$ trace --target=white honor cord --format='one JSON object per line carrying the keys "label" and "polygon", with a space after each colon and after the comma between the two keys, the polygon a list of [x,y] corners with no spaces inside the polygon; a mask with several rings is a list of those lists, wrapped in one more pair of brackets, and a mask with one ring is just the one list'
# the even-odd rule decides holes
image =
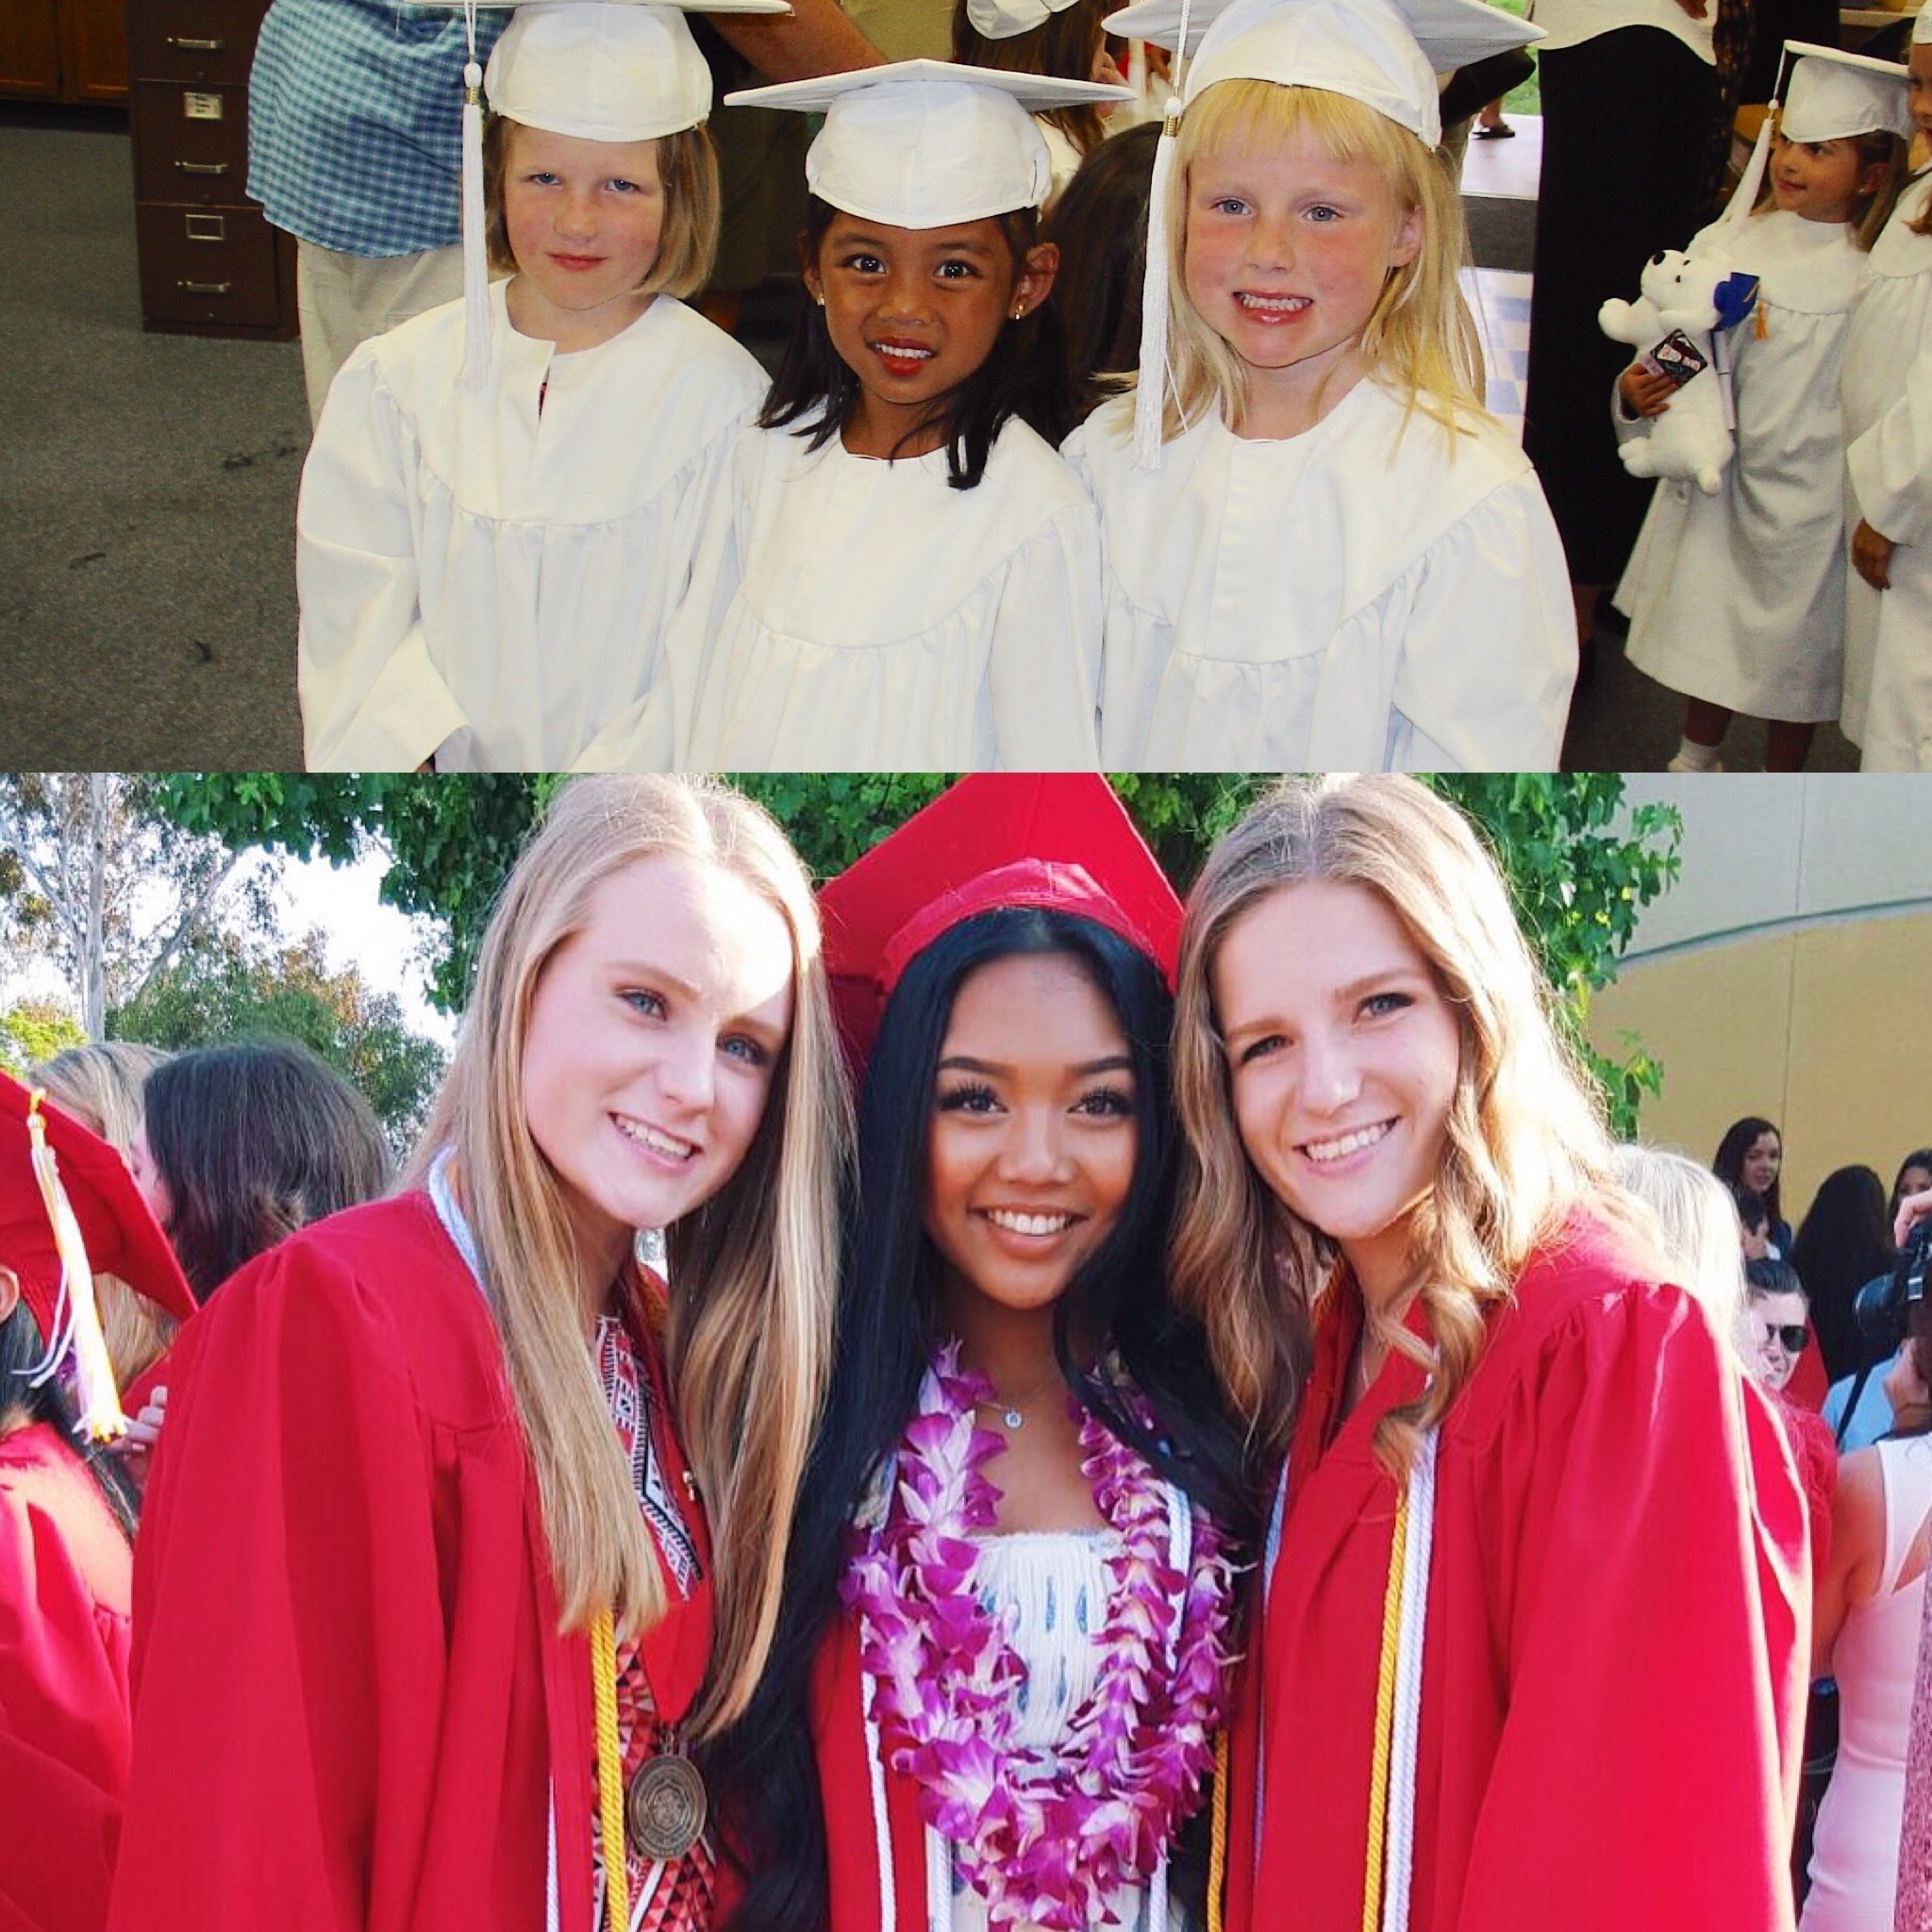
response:
{"label": "white honor cord", "polygon": [[546,1896],[546,1932],[560,1932],[561,1923],[560,1892],[558,1874],[557,1821],[554,1782],[549,1786],[548,1806]]}
{"label": "white honor cord", "polygon": [[[1174,1670],[1191,1567],[1193,1542],[1191,1500],[1180,1487],[1171,1483],[1164,1485],[1168,1515],[1170,1566],[1180,1579],[1180,1595],[1174,1607],[1174,1624],[1165,1652],[1171,1676]],[[1169,1913],[1169,1857],[1164,1847],[1151,1878],[1145,1924],[1147,1932],[1167,1932]]]}
{"label": "white honor cord", "polygon": [[869,1783],[875,1835],[875,1848],[879,1874],[880,1932],[894,1932],[896,1922],[896,1897],[879,1728],[874,1710],[874,1682],[871,1674],[860,1668],[862,1707]]}
{"label": "white honor cord", "polygon": [[951,1932],[953,1888],[951,1843],[933,1827],[927,1824],[924,1831],[928,1932]]}
{"label": "white honor cord", "polygon": [[1407,1544],[1400,1614],[1391,1757],[1382,1932],[1407,1932],[1413,1856],[1413,1819],[1423,1667],[1433,1528],[1438,1430],[1432,1426],[1423,1438],[1408,1475]]}
{"label": "white honor cord", "polygon": [[[1289,1464],[1286,1457],[1270,1513],[1264,1546],[1259,1625],[1265,1633],[1268,1603],[1280,1548],[1289,1482]],[[1255,1785],[1253,1844],[1255,1876],[1258,1876],[1262,1832],[1264,1778],[1257,1775]],[[1257,1763],[1265,1767],[1265,1700],[1257,1719]]]}

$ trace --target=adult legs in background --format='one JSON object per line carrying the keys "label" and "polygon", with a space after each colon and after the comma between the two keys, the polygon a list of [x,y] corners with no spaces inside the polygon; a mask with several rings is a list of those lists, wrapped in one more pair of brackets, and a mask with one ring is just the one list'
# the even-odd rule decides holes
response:
{"label": "adult legs in background", "polygon": [[317,420],[335,375],[359,341],[381,333],[414,315],[462,295],[461,251],[459,245],[395,257],[359,258],[299,240],[297,251],[297,297],[305,377],[311,425]]}

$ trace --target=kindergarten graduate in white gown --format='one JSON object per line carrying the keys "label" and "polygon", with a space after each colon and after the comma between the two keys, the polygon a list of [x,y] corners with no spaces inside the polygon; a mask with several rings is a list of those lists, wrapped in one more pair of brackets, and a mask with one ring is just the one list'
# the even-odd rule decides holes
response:
{"label": "kindergarten graduate in white gown", "polygon": [[[1710,768],[1733,712],[1773,721],[1767,768],[1802,770],[1814,724],[1838,717],[1841,704],[1845,546],[1840,381],[1847,325],[1869,255],[1903,184],[1909,123],[1905,68],[1796,42],[1783,107],[1726,214],[1691,242],[1691,254],[1724,248],[1736,269],[1759,277],[1756,315],[1726,335],[1734,361],[1736,449],[1718,493],[1707,496],[1691,479],[1660,479],[1614,601],[1630,618],[1628,661],[1690,700],[1677,768]],[[1668,404],[1671,381],[1634,364],[1619,381],[1618,437],[1641,435]]]}
{"label": "kindergarten graduate in white gown", "polygon": [[[660,690],[662,634],[687,583],[705,511],[738,429],[755,412],[766,384],[751,355],[676,299],[704,285],[715,247],[720,193],[708,133],[710,75],[681,14],[671,6],[564,0],[521,8],[489,61],[488,251],[515,278],[488,286],[475,208],[466,225],[470,294],[360,345],[334,381],[306,465],[298,510],[299,680],[307,760],[311,767],[552,769],[608,762],[620,748],[645,764],[669,762],[669,694]],[[786,11],[781,0],[724,0],[731,10]]]}
{"label": "kindergarten graduate in white gown", "polygon": [[1537,478],[1512,439],[1483,408],[1481,350],[1457,279],[1464,225],[1441,158],[1437,73],[1537,38],[1534,28],[1472,0],[1149,0],[1109,19],[1109,31],[1170,45],[1207,28],[1182,76],[1156,162],[1139,391],[1105,406],[1065,445],[1100,505],[1108,578],[1102,754],[1111,768],[1553,769],[1557,761],[1578,656],[1565,559]]}
{"label": "kindergarten graduate in white gown", "polygon": [[[1867,279],[1855,307],[1845,352],[1842,396],[1848,475],[1846,519],[1852,537],[1852,568],[1847,580],[1844,729],[1862,748],[1865,770],[1932,770],[1932,168],[1912,178],[1872,252]],[[1932,8],[1919,13],[1909,57],[1911,113],[1920,131],[1932,136]]]}
{"label": "kindergarten graduate in white gown", "polygon": [[738,93],[730,101],[827,112],[806,162],[810,199],[803,264],[809,295],[758,426],[740,436],[670,647],[680,766],[691,769],[1048,769],[1094,766],[1100,633],[1098,519],[1077,479],[1025,416],[1065,430],[1064,375],[1047,303],[1058,252],[1038,240],[1038,211],[1051,183],[1047,150],[1025,107],[1125,97],[1126,90],[916,61]]}

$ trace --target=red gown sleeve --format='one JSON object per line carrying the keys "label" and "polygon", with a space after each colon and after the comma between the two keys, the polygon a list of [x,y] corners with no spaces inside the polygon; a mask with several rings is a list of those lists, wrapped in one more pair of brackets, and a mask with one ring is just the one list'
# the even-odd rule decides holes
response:
{"label": "red gown sleeve", "polygon": [[127,1621],[100,1607],[53,1516],[0,1482],[0,1932],[96,1932],[105,1922],[119,1807],[128,1769]]}
{"label": "red gown sleeve", "polygon": [[[421,1871],[445,1663],[427,1438],[383,1299],[323,1244],[300,1242],[275,1251],[228,1284],[185,1331],[170,1364],[171,1399],[138,1539],[135,1574],[134,1769],[109,1924],[129,1932],[260,1926],[363,1932],[408,1926]],[[493,1821],[477,1818],[478,1840],[489,1840]]]}
{"label": "red gown sleeve", "polygon": [[[1809,1618],[1800,1497],[1787,1460],[1753,1472],[1739,1373],[1697,1307],[1673,1289],[1629,1288],[1593,1299],[1557,1324],[1501,1418],[1495,1467],[1501,1480],[1523,1482],[1514,1550],[1499,1553],[1514,1575],[1499,1662],[1507,1673],[1507,1711],[1472,1840],[1458,1932],[1529,1932],[1559,1922],[1567,1931],[1774,1932],[1792,1919],[1787,1869]],[[1563,1802],[1549,1802],[1557,1766]]]}

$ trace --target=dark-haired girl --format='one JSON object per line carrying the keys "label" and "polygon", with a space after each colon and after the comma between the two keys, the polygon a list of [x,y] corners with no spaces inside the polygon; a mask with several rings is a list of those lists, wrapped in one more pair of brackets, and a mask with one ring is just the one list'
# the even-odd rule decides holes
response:
{"label": "dark-haired girl", "polygon": [[1025,108],[1125,97],[1125,90],[917,61],[738,94],[732,100],[828,111],[807,160],[811,197],[801,256],[808,295],[758,425],[742,432],[670,642],[679,765],[694,769],[1091,767],[1095,763],[1101,614],[1097,515],[1054,444],[1074,415],[1049,301],[1058,256],[1037,226],[1053,172],[1044,142]]}
{"label": "dark-haired girl", "polygon": [[1725,1131],[1712,1162],[1713,1173],[1734,1190],[1746,1187],[1761,1197],[1769,1217],[1771,1248],[1778,1257],[1790,1257],[1794,1241],[1790,1224],[1782,1215],[1780,1191],[1783,1141],[1774,1123],[1760,1117],[1746,1117],[1734,1122]]}
{"label": "dark-haired girl", "polygon": [[861,1087],[858,1184],[839,1319],[842,1342],[801,1502],[779,1633],[757,1700],[723,1753],[727,1818],[750,1876],[740,1926],[777,1932],[928,1932],[928,1928],[1160,1926],[1201,1899],[1206,1862],[1184,1856],[1219,1727],[1234,1558],[1248,1524],[1240,1440],[1215,1396],[1201,1336],[1169,1303],[1160,1260],[1174,1130],[1165,1094],[1166,984],[1179,908],[1101,779],[984,777],[966,780],[826,890],[827,957],[849,1043],[862,1046],[884,997]]}

